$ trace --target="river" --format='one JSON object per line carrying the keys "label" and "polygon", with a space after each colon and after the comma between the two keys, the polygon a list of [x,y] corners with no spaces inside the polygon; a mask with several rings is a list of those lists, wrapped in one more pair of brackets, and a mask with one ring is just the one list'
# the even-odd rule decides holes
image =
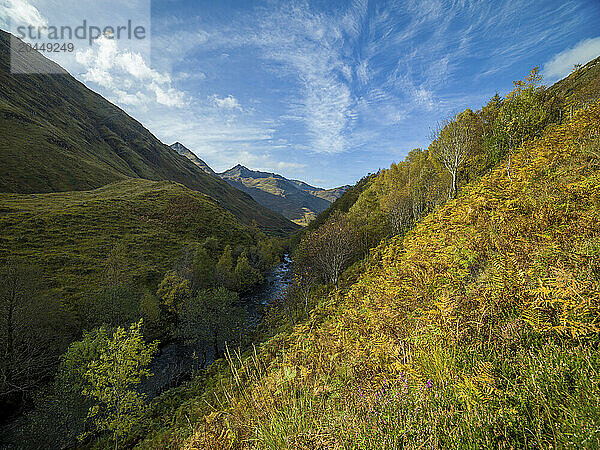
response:
{"label": "river", "polygon": [[[161,347],[158,354],[150,364],[149,369],[153,376],[145,379],[140,387],[141,391],[147,394],[150,399],[171,388],[177,386],[189,379],[193,372],[206,367],[215,361],[212,346],[207,343],[203,346],[189,346],[180,341],[173,341]],[[291,280],[291,260],[288,255],[284,255],[283,262],[274,268],[265,279],[264,283],[254,292],[240,298],[240,303],[246,308],[248,315],[248,326],[250,330],[255,329],[261,322],[264,316],[265,310],[272,301],[287,287]],[[194,358],[194,354],[201,354],[206,350],[206,360],[203,366],[200,358]]]}
{"label": "river", "polygon": [[[152,361],[149,368],[153,375],[143,381],[139,389],[151,399],[157,396],[168,389],[179,385],[190,378],[194,371],[201,369],[199,360],[193,357],[194,353],[201,349],[185,345],[179,341],[173,341],[160,348],[159,353]],[[285,254],[283,262],[274,268],[265,279],[264,283],[253,293],[240,298],[241,304],[247,309],[248,315],[247,327],[250,332],[260,324],[269,305],[288,285],[291,281],[291,259]],[[21,415],[14,418],[0,428],[0,448],[61,448],[60,440],[62,436],[55,442],[38,445],[28,441],[25,444],[23,433],[26,426],[26,417]],[[208,366],[214,361],[211,345],[206,345],[207,357],[204,367]],[[10,444],[16,442],[23,443],[18,445]]]}

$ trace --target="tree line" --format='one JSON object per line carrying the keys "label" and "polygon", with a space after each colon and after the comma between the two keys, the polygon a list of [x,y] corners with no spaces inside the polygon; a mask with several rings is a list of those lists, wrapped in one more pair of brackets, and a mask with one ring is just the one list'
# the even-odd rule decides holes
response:
{"label": "tree line", "polygon": [[440,122],[432,129],[430,146],[411,150],[404,161],[394,164],[388,169],[366,177],[348,191],[298,237],[294,253],[296,283],[289,291],[287,299],[282,300],[284,316],[291,317],[290,310],[294,310],[296,318],[307,315],[310,308],[305,306],[307,297],[304,293],[321,285],[338,287],[345,274],[352,275],[348,268],[359,262],[384,240],[407,232],[418,221],[435,209],[460,195],[461,187],[502,164],[511,178],[511,156],[526,141],[537,137],[549,125],[562,122],[570,110],[573,101],[556,89],[548,89],[542,85],[542,78],[536,66],[523,80],[515,81],[512,91],[503,98],[497,93],[478,111],[467,109]]}

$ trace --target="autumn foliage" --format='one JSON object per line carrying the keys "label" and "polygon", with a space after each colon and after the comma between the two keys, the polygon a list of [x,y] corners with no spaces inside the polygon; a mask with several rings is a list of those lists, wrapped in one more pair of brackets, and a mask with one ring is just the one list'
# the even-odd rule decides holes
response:
{"label": "autumn foliage", "polygon": [[385,241],[373,251],[358,281],[345,292],[335,290],[320,300],[307,321],[294,327],[293,332],[272,337],[252,358],[230,357],[232,376],[224,383],[227,401],[210,421],[210,430],[200,422],[188,443],[190,448],[208,442],[228,448],[431,448],[595,447],[600,444],[596,431],[600,425],[598,355],[597,349],[600,311],[600,161],[597,148],[600,134],[600,102],[575,112],[571,121],[547,127],[541,136],[513,149],[510,173],[506,157],[495,169],[464,187],[459,197],[432,211],[406,233]]}

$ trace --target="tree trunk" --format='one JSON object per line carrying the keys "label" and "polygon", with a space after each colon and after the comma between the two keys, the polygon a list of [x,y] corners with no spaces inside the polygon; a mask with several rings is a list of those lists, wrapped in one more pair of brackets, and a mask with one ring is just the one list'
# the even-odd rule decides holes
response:
{"label": "tree trunk", "polygon": [[458,172],[454,171],[452,173],[452,186],[450,195],[450,199],[452,199],[456,198],[457,194],[457,187],[456,185],[457,173]]}

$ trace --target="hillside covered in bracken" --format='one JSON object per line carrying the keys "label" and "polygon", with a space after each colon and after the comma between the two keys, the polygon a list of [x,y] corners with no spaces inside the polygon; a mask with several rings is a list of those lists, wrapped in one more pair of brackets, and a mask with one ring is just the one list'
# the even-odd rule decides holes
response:
{"label": "hillside covered in bracken", "polygon": [[483,0],[471,3],[442,0],[343,0],[170,1],[0,0],[0,449],[285,450],[600,449],[600,37],[598,0]]}
{"label": "hillside covered in bracken", "polygon": [[[351,207],[332,212],[322,226],[306,233],[296,250],[298,274],[287,300],[270,316],[270,338],[246,354],[231,350],[224,362],[157,404],[150,435],[141,434],[140,447],[183,446],[187,448],[592,448],[600,444],[598,322],[600,303],[600,103],[562,100],[557,120],[548,120],[515,147],[507,147],[491,167],[471,170],[470,182],[463,174],[456,197],[448,199],[449,181],[442,168],[436,170],[439,183],[446,183],[446,195],[395,232],[395,214],[386,197],[402,192],[416,194],[406,183],[389,188],[401,178],[402,167],[419,168],[411,159],[368,180]],[[319,255],[337,235],[336,230],[363,235],[358,216],[363,203],[389,220],[387,231],[377,229],[369,235],[382,241],[369,251],[355,247],[335,287],[306,282],[319,264]],[[532,77],[516,84],[513,93],[499,103],[501,109],[534,91],[546,102],[556,91],[537,87]],[[175,407],[174,398],[188,399]]]}

